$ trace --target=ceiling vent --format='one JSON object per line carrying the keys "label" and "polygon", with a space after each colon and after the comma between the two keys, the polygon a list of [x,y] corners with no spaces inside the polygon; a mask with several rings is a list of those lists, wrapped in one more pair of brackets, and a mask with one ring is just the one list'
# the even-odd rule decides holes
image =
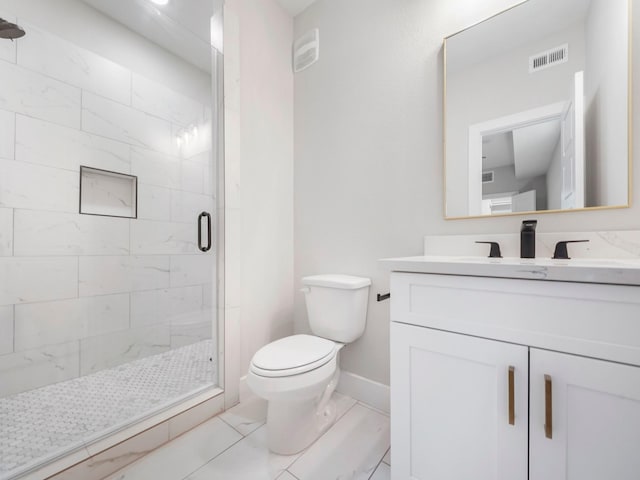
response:
{"label": "ceiling vent", "polygon": [[319,29],[314,29],[300,36],[293,44],[293,70],[295,74],[309,67],[317,61],[319,57]]}
{"label": "ceiling vent", "polygon": [[568,44],[562,45],[534,55],[529,57],[529,73],[531,73],[564,63],[568,62]]}
{"label": "ceiling vent", "polygon": [[484,171],[486,172],[482,172],[482,183],[493,183],[494,181],[494,171]]}

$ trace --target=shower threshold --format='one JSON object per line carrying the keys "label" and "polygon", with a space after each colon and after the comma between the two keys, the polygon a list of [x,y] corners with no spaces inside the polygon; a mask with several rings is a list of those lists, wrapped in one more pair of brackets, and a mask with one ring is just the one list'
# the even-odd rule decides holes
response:
{"label": "shower threshold", "polygon": [[12,479],[70,454],[131,425],[179,403],[213,386],[217,377],[215,351],[212,339],[199,342],[88,375],[0,399],[0,480]]}

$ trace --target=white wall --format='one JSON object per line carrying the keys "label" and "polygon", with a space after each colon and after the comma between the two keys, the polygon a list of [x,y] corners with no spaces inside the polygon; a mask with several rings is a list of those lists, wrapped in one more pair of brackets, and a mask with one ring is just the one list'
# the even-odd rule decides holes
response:
{"label": "white wall", "polygon": [[227,321],[238,322],[239,345],[226,347],[239,349],[237,376],[245,375],[252,356],[261,347],[273,340],[291,334],[293,330],[293,81],[290,56],[294,20],[273,0],[228,0],[225,4],[225,150],[227,223],[229,231],[226,242],[226,296],[230,314]]}
{"label": "white wall", "polygon": [[484,171],[494,171],[493,183],[482,183],[482,194],[486,195],[511,192],[519,192],[521,189],[530,179],[520,180],[516,178],[514,164],[505,166],[487,169]]}
{"label": "white wall", "polygon": [[[337,272],[370,276],[373,281],[366,332],[362,339],[346,348],[342,360],[342,368],[377,381],[388,382],[389,303],[375,303],[375,293],[388,291],[388,274],[375,261],[383,257],[421,254],[423,235],[449,234],[515,233],[519,231],[522,216],[448,221],[443,219],[442,108],[442,39],[517,2],[506,0],[479,2],[468,0],[397,1],[391,0],[321,0],[294,19],[296,36],[314,27],[320,28],[321,54],[318,63],[295,77],[295,280],[310,273]],[[629,209],[537,215],[540,232],[640,229],[640,205]],[[301,296],[296,294],[296,331],[307,331],[306,314]],[[634,52],[635,74],[640,73],[640,44],[636,36]],[[640,140],[640,122],[634,120],[634,139]],[[635,185],[640,183],[640,169],[635,169]],[[637,93],[633,98],[636,113],[640,106]]]}
{"label": "white wall", "polygon": [[553,153],[553,154],[546,177],[547,199],[548,197],[548,210],[561,209],[562,176],[561,149],[561,141],[558,141]]}
{"label": "white wall", "polygon": [[[627,205],[626,189],[619,187],[627,183],[628,173],[626,165],[628,137],[626,109],[620,107],[626,104],[628,72],[627,64],[628,46],[624,33],[628,30],[626,2],[614,2],[603,0],[592,0],[585,30],[587,55],[586,59],[585,94],[585,127],[587,175],[587,206],[610,205]],[[601,121],[602,117],[608,119],[606,123]]]}

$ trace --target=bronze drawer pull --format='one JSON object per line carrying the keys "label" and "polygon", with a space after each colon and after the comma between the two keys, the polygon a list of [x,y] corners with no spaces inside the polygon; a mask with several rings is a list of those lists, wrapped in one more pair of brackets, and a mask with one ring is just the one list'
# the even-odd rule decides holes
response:
{"label": "bronze drawer pull", "polygon": [[546,438],[552,439],[553,420],[552,415],[552,381],[551,376],[544,374],[545,388],[545,426],[544,424],[545,434]]}
{"label": "bronze drawer pull", "polygon": [[508,374],[508,399],[509,407],[508,405],[509,425],[515,425],[515,400],[514,383],[515,367],[509,365]]}

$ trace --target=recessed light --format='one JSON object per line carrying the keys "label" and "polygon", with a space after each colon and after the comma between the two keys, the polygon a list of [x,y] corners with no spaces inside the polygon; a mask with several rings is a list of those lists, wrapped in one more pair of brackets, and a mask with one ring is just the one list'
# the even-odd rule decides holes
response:
{"label": "recessed light", "polygon": [[169,0],[151,0],[154,4],[159,5],[167,5],[169,2]]}

